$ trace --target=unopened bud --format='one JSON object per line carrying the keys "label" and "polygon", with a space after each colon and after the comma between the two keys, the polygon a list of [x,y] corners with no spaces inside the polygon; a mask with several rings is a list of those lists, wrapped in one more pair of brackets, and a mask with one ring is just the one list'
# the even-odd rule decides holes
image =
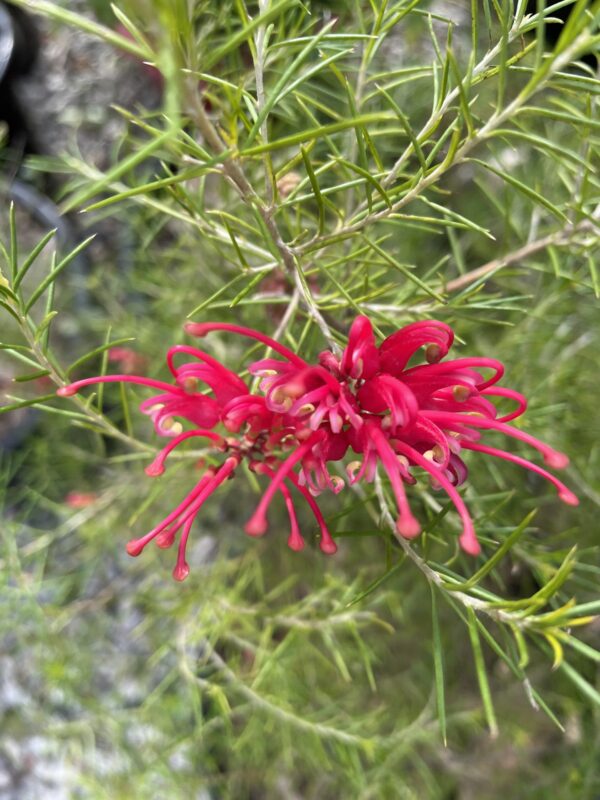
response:
{"label": "unopened bud", "polygon": [[277,182],[277,189],[282,199],[286,199],[297,187],[300,183],[302,179],[301,175],[299,173],[292,171],[281,177]]}

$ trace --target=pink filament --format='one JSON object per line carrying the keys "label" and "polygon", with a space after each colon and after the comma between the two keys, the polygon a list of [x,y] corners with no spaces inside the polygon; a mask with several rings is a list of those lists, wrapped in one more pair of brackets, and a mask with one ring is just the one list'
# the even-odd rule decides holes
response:
{"label": "pink filament", "polygon": [[322,513],[317,503],[314,498],[306,488],[300,484],[297,476],[294,472],[290,472],[286,475],[286,479],[290,480],[306,500],[314,515],[321,533],[320,549],[325,553],[331,555],[337,551],[337,546],[328,529]]}
{"label": "pink filament", "polygon": [[550,482],[556,487],[560,499],[564,502],[570,505],[579,505],[579,500],[567,486],[550,473],[532,462],[517,455],[484,445],[472,442],[462,442],[463,448],[483,453],[503,459],[523,467],[538,474]]}
{"label": "pink filament", "polygon": [[264,334],[258,331],[249,328],[228,323],[185,323],[184,330],[193,336],[203,337],[210,332],[218,330],[226,331],[238,334],[261,342],[284,357],[289,361],[300,367],[306,367],[308,363],[283,345]]}
{"label": "pink filament", "polygon": [[511,389],[500,387],[496,387],[492,389],[484,389],[482,395],[491,396],[506,397],[517,402],[517,407],[515,410],[504,416],[497,418],[496,422],[508,422],[522,415],[527,410],[527,399],[521,394]]}
{"label": "pink filament", "polygon": [[424,416],[436,422],[442,427],[453,428],[456,424],[496,430],[531,445],[542,454],[547,464],[557,469],[564,468],[568,463],[567,456],[555,450],[529,434],[499,421],[472,415],[465,415],[434,411],[422,411]]}
{"label": "pink filament", "polygon": [[183,501],[156,526],[141,538],[135,540],[131,540],[127,545],[127,552],[132,556],[138,556],[149,542],[162,532],[176,520],[180,515],[191,507],[203,492],[206,487],[214,476],[214,470],[210,467],[196,485],[186,496]]}
{"label": "pink filament", "polygon": [[196,429],[182,433],[171,440],[157,455],[151,464],[144,469],[148,476],[153,477],[160,475],[164,472],[164,463],[170,453],[184,441],[190,438],[197,437],[203,437],[211,439],[217,445],[223,445],[224,441],[221,436],[211,431],[202,429]]}
{"label": "pink filament", "polygon": [[68,397],[74,395],[82,388],[86,386],[101,383],[111,383],[116,382],[131,383],[150,387],[160,389],[171,394],[185,396],[184,392],[176,386],[141,376],[134,376],[122,374],[99,376],[78,381],[58,389],[56,394],[62,397]]}
{"label": "pink filament", "polygon": [[455,506],[463,522],[463,530],[459,540],[462,548],[471,555],[478,555],[481,549],[476,537],[472,520],[462,498],[455,488],[446,477],[442,470],[437,467],[416,450],[403,442],[397,440],[396,447],[405,455],[428,472],[440,485],[444,489]]}
{"label": "pink filament", "polygon": [[480,391],[498,382],[502,377],[504,373],[504,365],[500,362],[494,359],[488,358],[474,358],[468,358],[458,359],[451,361],[425,365],[416,366],[407,370],[402,373],[402,379],[419,379],[426,383],[428,379],[441,374],[454,372],[461,370],[475,368],[489,368],[494,370],[495,374],[490,378],[480,383],[476,383],[476,388]]}
{"label": "pink filament", "polygon": [[205,500],[217,489],[220,484],[230,476],[239,463],[238,459],[234,457],[230,457],[225,461],[216,474],[206,486],[201,499],[199,497],[195,509],[189,511],[186,515],[185,522],[178,548],[177,562],[172,574],[176,580],[182,581],[189,575],[189,567],[185,557],[188,538],[198,510]]}
{"label": "pink filament", "polygon": [[263,535],[267,528],[266,512],[271,501],[275,493],[295,464],[303,458],[312,448],[316,443],[322,440],[325,434],[321,431],[316,431],[288,457],[279,467],[272,481],[263,495],[254,513],[244,528],[249,535],[258,536]]}
{"label": "pink filament", "polygon": [[392,486],[398,507],[399,515],[396,525],[400,534],[406,538],[414,538],[419,535],[421,529],[409,506],[404,488],[396,455],[385,437],[376,426],[370,426],[369,431]]}
{"label": "pink filament", "polygon": [[[289,490],[285,484],[280,484],[279,489],[283,496],[290,522],[290,534],[288,540],[288,546],[293,550],[297,552],[301,551],[304,547],[305,543],[300,531],[292,496]],[[254,466],[257,473],[266,475],[272,479],[275,477],[275,472],[262,462]]]}

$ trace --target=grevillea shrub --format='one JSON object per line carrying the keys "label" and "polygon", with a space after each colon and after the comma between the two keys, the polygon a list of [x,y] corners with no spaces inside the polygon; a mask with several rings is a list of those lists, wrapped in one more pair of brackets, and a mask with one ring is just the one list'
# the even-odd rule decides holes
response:
{"label": "grevillea shrub", "polygon": [[[29,106],[40,132],[55,112],[63,150],[30,161],[24,181],[50,170],[54,197],[80,244],[67,249],[64,233],[39,231],[17,188],[0,187],[0,364],[0,496],[3,502],[0,609],[0,785],[18,797],[146,798],[402,798],[592,798],[600,795],[597,765],[598,661],[598,375],[600,368],[598,249],[598,39],[599,3],[593,2],[386,0],[323,3],[316,0],[123,0],[114,5],[93,0],[10,0],[40,17],[44,45],[31,96],[49,99]],[[68,102],[80,85],[84,104]]]}

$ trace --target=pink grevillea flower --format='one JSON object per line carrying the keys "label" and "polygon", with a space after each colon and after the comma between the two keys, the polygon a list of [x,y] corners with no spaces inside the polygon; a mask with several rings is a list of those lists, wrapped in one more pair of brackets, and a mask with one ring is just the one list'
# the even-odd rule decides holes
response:
{"label": "pink grevillea flower", "polygon": [[73,509],[83,509],[97,502],[99,498],[98,494],[91,492],[70,491],[64,499],[66,505]]}
{"label": "pink grevillea flower", "polygon": [[[150,416],[159,435],[171,438],[145,470],[149,476],[161,475],[172,451],[191,438],[200,438],[225,456],[221,466],[209,466],[182,502],[146,535],[129,543],[127,552],[137,556],[151,540],[161,547],[170,547],[178,537],[178,555],[174,575],[180,581],[190,572],[184,553],[194,520],[207,498],[231,476],[244,458],[253,472],[268,479],[268,485],[245,529],[250,536],[262,536],[267,530],[267,511],[275,495],[281,494],[290,520],[289,546],[295,551],[304,548],[293,497],[299,493],[309,505],[320,531],[320,548],[327,554],[337,549],[314,497],[323,491],[341,492],[346,480],[329,470],[351,452],[355,454],[345,467],[348,483],[373,482],[380,467],[388,477],[397,507],[397,532],[409,540],[419,535],[421,528],[410,507],[407,489],[425,472],[434,488],[445,492],[457,511],[463,527],[458,541],[466,552],[476,556],[480,550],[471,517],[458,488],[469,475],[462,455],[469,450],[518,464],[554,484],[562,501],[575,506],[577,498],[567,487],[546,470],[525,458],[481,442],[482,435],[500,433],[534,447],[552,469],[566,466],[567,457],[508,423],[525,412],[526,399],[516,391],[498,386],[505,369],[495,358],[479,357],[445,360],[455,338],[449,326],[439,321],[422,321],[405,326],[377,345],[369,318],[359,315],[351,326],[347,346],[339,357],[328,349],[320,354],[315,365],[258,331],[227,323],[187,323],[185,331],[199,338],[218,330],[253,339],[267,346],[277,355],[249,364],[249,372],[259,379],[259,392],[252,394],[244,381],[202,350],[183,345],[170,348],[166,359],[175,383],[124,374],[85,379],[59,389],[58,395],[70,396],[87,385],[103,382],[128,382],[156,389],[159,393],[143,401],[140,409]],[[514,402],[515,408],[499,416],[495,400]],[[422,352],[425,364],[414,363]],[[176,360],[183,356],[190,358],[177,366]]]}
{"label": "pink grevillea flower", "polygon": [[[348,343],[340,358],[330,350],[320,353],[317,365],[307,363],[297,355],[274,347],[285,359],[267,358],[249,365],[249,372],[258,377],[266,408],[295,421],[297,425],[322,434],[320,439],[311,439],[299,463],[298,483],[315,495],[327,488],[337,493],[345,487],[342,479],[329,473],[331,462],[342,459],[349,449],[361,458],[348,462],[346,470],[350,485],[361,480],[372,483],[380,466],[387,475],[398,507],[397,531],[408,539],[420,534],[420,526],[410,509],[406,489],[421,471],[427,474],[433,487],[445,492],[455,507],[463,524],[459,542],[465,551],[476,556],[480,551],[471,517],[457,487],[464,483],[469,473],[462,456],[467,451],[475,451],[521,465],[554,484],[562,501],[575,506],[578,501],[572,492],[545,469],[517,455],[479,442],[484,433],[498,432],[531,445],[553,469],[566,466],[568,459],[532,436],[506,423],[523,414],[528,403],[517,391],[497,386],[504,373],[504,366],[493,358],[473,357],[445,361],[455,337],[451,328],[441,321],[421,321],[403,327],[377,346],[369,318],[359,315],[351,326]],[[256,338],[255,332],[227,324],[188,324],[187,331],[199,337],[217,328]],[[494,399],[513,401],[515,408],[499,417]],[[264,527],[266,523],[259,510],[251,526]],[[421,351],[426,359],[424,364],[413,363]]]}
{"label": "pink grevillea flower", "polygon": [[131,374],[145,371],[148,363],[147,358],[131,348],[118,346],[108,349],[108,360],[117,364],[124,373]]}

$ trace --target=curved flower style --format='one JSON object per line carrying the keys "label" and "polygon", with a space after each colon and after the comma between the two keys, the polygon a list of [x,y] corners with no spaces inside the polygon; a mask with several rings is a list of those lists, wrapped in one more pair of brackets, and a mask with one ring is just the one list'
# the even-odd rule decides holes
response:
{"label": "curved flower style", "polygon": [[[545,469],[515,454],[480,443],[486,431],[498,432],[531,445],[553,469],[567,466],[567,457],[508,423],[526,411],[526,399],[516,391],[498,386],[505,367],[493,358],[477,357],[444,361],[453,343],[453,330],[442,321],[422,321],[406,325],[377,346],[369,318],[359,315],[351,326],[347,345],[339,358],[331,351],[323,351],[314,365],[259,331],[227,323],[188,323],[184,330],[198,338],[219,330],[251,338],[269,347],[279,358],[268,357],[248,365],[249,373],[259,379],[259,393],[252,394],[244,381],[216,360],[199,349],[179,344],[168,351],[167,363],[175,382],[171,384],[140,376],[121,374],[85,379],[59,389],[58,395],[71,396],[87,385],[104,382],[130,382],[156,389],[160,393],[142,402],[140,409],[151,417],[158,435],[171,438],[145,470],[150,477],[162,474],[171,451],[193,437],[203,438],[226,457],[220,467],[209,466],[182,502],[146,535],[127,544],[130,555],[138,555],[152,539],[160,547],[170,547],[179,535],[175,578],[182,581],[190,571],[184,554],[193,522],[205,501],[226,480],[232,477],[243,458],[255,473],[269,478],[269,485],[245,528],[248,535],[261,536],[267,531],[267,510],[276,493],[282,494],[290,520],[289,546],[297,551],[304,547],[291,490],[298,492],[308,503],[320,530],[320,547],[326,554],[336,553],[336,546],[314,497],[327,489],[337,494],[346,486],[343,478],[330,472],[332,462],[342,461],[350,450],[357,456],[345,466],[348,483],[373,482],[380,466],[387,475],[397,504],[397,532],[408,540],[419,535],[421,528],[410,507],[405,487],[414,484],[420,471],[427,473],[433,488],[445,491],[463,521],[459,544],[469,555],[481,552],[469,511],[457,489],[468,477],[463,451],[474,451],[518,464],[554,484],[562,501],[575,506],[578,500],[568,488]],[[515,409],[500,417],[492,398],[514,401]],[[426,364],[410,365],[423,347]],[[183,355],[191,359],[177,366],[176,359]]]}

